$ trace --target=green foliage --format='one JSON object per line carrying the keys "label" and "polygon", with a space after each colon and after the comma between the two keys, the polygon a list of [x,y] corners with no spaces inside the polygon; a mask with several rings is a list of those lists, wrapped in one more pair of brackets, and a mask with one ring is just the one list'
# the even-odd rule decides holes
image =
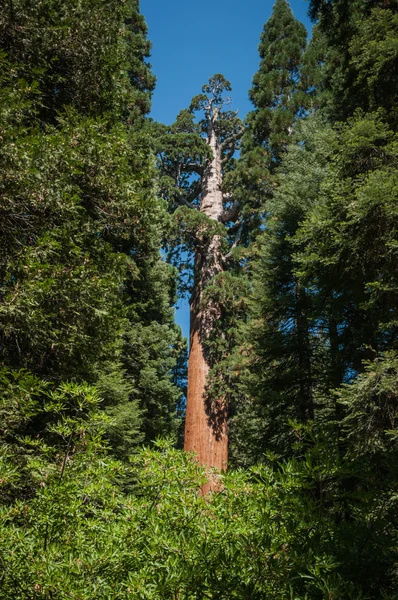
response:
{"label": "green foliage", "polygon": [[260,66],[253,79],[253,86],[248,94],[255,108],[246,117],[247,128],[243,137],[241,156],[225,179],[225,187],[242,206],[240,222],[242,242],[249,247],[261,230],[266,213],[268,201],[272,198],[276,183],[275,170],[290,142],[294,124],[308,104],[307,94],[311,93],[314,77],[309,67],[311,60],[308,53],[305,82],[301,82],[301,72],[306,44],[306,30],[303,24],[296,20],[286,0],[277,0],[270,18],[264,26],[259,47],[260,59]]}
{"label": "green foliage", "polygon": [[105,416],[98,411],[100,402],[97,390],[86,384],[62,383],[57,387],[41,380],[28,371],[7,369],[3,367],[0,374],[2,427],[0,433],[3,475],[1,479],[2,485],[2,501],[6,506],[33,497],[41,487],[45,487],[47,478],[55,477],[61,481],[67,463],[89,451],[91,441],[98,447],[98,436],[105,428]]}
{"label": "green foliage", "polygon": [[176,387],[172,377],[173,370],[177,364],[178,354],[181,350],[178,345],[178,330],[172,328],[168,322],[160,323],[155,321],[145,326],[137,324],[126,332],[126,345],[124,353],[124,364],[127,371],[133,379],[135,388],[131,396],[138,398],[143,420],[142,428],[146,441],[153,440],[160,435],[167,433],[174,433],[177,427],[176,412],[182,391]]}
{"label": "green foliage", "polygon": [[39,3],[22,0],[14,0],[5,4],[0,20],[0,44],[19,77],[28,82],[35,81],[40,120],[54,123],[57,114],[63,106],[74,106],[82,114],[91,116],[107,114],[114,122],[122,117],[134,122],[149,111],[151,93],[155,81],[146,62],[151,47],[146,38],[146,24],[139,12],[138,0],[129,0],[125,2],[97,0],[68,0],[61,3],[48,0]]}
{"label": "green foliage", "polygon": [[[66,461],[61,477],[59,468],[49,467],[33,499],[2,507],[0,521],[4,543],[1,554],[3,567],[0,597],[8,598],[17,592],[20,597],[127,598],[226,598],[319,599],[329,597],[355,600],[375,596],[368,584],[366,560],[372,557],[380,571],[380,586],[375,592],[392,599],[394,582],[386,576],[385,561],[394,557],[394,550],[389,548],[396,538],[396,518],[391,523],[383,543],[383,559],[379,553],[386,514],[374,513],[376,507],[369,497],[349,496],[353,519],[342,521],[336,490],[346,465],[338,462],[321,440],[303,453],[302,459],[279,467],[275,464],[225,475],[219,481],[219,491],[204,497],[197,491],[206,480],[202,470],[190,455],[171,449],[169,443],[159,443],[156,450],[143,450],[135,460],[136,493],[127,497],[121,496],[113,482],[115,475],[122,476],[121,467],[96,453],[96,440],[86,433],[84,455],[78,451]],[[379,552],[373,555],[375,541]]]}
{"label": "green foliage", "polygon": [[[215,75],[170,127],[144,121],[154,81],[146,61],[150,49],[137,1],[12,1],[0,14],[0,326],[0,598],[153,599],[236,598],[282,600],[356,600],[397,598],[397,414],[398,410],[397,305],[397,113],[396,106],[397,2],[311,1],[310,10],[320,21],[305,55],[305,28],[295,20],[286,0],[278,0],[260,43],[261,64],[250,93],[254,104],[239,161],[234,158],[244,129],[224,94],[232,88],[222,75]],[[217,320],[202,341],[212,368],[207,385],[211,397],[230,401],[231,464],[246,467],[225,474],[205,473],[191,455],[174,450],[175,439],[140,451],[139,446],[167,433],[178,434],[177,410],[185,383],[185,343],[172,318],[177,289],[176,270],[161,257],[160,246],[166,239],[173,261],[188,265],[193,253],[204,256],[215,238],[220,241],[220,270],[200,289],[201,309],[217,305]],[[221,150],[225,210],[240,202],[239,223],[214,221],[195,209],[200,203],[202,177],[212,157],[206,139],[211,114]],[[305,106],[324,110],[296,124]],[[204,497],[201,491],[211,478],[216,490]]]}
{"label": "green foliage", "polygon": [[361,360],[370,356],[368,346],[379,352],[389,348],[394,343],[397,318],[393,298],[396,287],[396,279],[393,266],[397,235],[395,226],[396,202],[396,136],[383,121],[381,114],[363,114],[359,112],[353,119],[339,128],[339,150],[335,157],[335,176],[331,172],[325,194],[301,226],[296,237],[304,249],[297,253],[299,272],[316,286],[323,297],[333,297],[340,313],[339,319],[342,323],[341,342],[347,347],[346,359],[354,370],[361,370]]}
{"label": "green foliage", "polygon": [[249,93],[255,109],[248,117],[249,128],[255,145],[265,145],[269,150],[273,160],[278,162],[281,154],[288,143],[292,125],[295,120],[300,108],[300,100],[297,93],[303,52],[306,45],[306,30],[303,24],[296,20],[286,0],[277,0],[274,6],[272,15],[265,25],[261,38],[259,49],[261,61],[259,70],[253,78],[253,86]]}
{"label": "green foliage", "polygon": [[194,122],[194,114],[187,110],[183,110],[178,115],[175,123],[169,127],[157,124],[152,126],[152,131],[154,135],[155,146],[160,170],[159,184],[161,196],[168,201],[169,207],[172,211],[185,201],[196,204],[200,189],[200,183],[197,176],[201,173],[196,173],[194,167],[201,171],[207,159],[210,158],[209,149],[205,141],[200,135],[200,126]]}
{"label": "green foliage", "polygon": [[236,398],[239,393],[237,378],[235,354],[239,338],[239,325],[245,321],[247,308],[247,299],[249,292],[249,283],[247,278],[243,277],[238,270],[227,272],[222,272],[213,277],[211,281],[204,291],[201,304],[202,308],[216,306],[218,316],[211,330],[203,338],[203,344],[210,370],[207,380],[206,388],[209,401],[217,402],[217,398],[223,398],[228,404],[228,412],[230,420],[234,413]]}
{"label": "green foliage", "polygon": [[[234,357],[238,403],[230,424],[232,464],[245,465],[269,461],[269,450],[285,457],[282,468],[295,468],[309,485],[309,495],[316,500],[319,520],[330,527],[325,546],[321,536],[314,543],[318,553],[327,547],[327,556],[338,569],[322,590],[324,597],[394,597],[396,585],[396,451],[396,255],[396,100],[395,82],[396,3],[371,4],[338,0],[318,4],[320,21],[314,39],[304,58],[301,84],[312,97],[312,106],[324,106],[323,115],[311,116],[295,127],[295,134],[277,172],[277,188],[269,192],[264,230],[251,252],[252,292],[248,300],[249,322],[241,327],[239,348]],[[310,405],[313,413],[302,410]],[[332,579],[337,588],[329,587]],[[325,115],[335,124],[327,123]]]}
{"label": "green foliage", "polygon": [[[156,197],[154,163],[148,131],[139,127],[148,108],[154,80],[145,61],[149,51],[145,23],[138,10],[138,3],[70,2],[61,4],[47,1],[35,4],[17,1],[7,5],[0,20],[0,77],[2,84],[0,99],[1,170],[0,351],[2,365],[15,369],[27,369],[50,385],[68,382],[97,384],[105,399],[104,408],[115,418],[107,433],[115,454],[126,461],[145,435],[148,440],[157,435],[142,415],[147,412],[154,421],[160,415],[164,433],[176,430],[176,409],[180,394],[173,380],[180,347],[176,350],[179,331],[173,323],[172,305],[175,301],[175,272],[164,263],[159,252],[168,221],[164,203]],[[157,385],[142,384],[148,355],[158,378]],[[128,338],[144,331],[145,346],[134,347],[134,361]],[[42,425],[39,417],[31,421],[31,429],[39,432]],[[156,325],[162,330],[160,342]]]}
{"label": "green foliage", "polygon": [[314,21],[317,17],[319,21],[318,27],[324,37],[326,44],[323,48],[322,75],[318,82],[326,93],[322,95],[321,102],[330,120],[343,120],[353,115],[357,107],[367,111],[372,111],[383,108],[389,112],[389,120],[396,128],[397,120],[395,101],[397,93],[396,61],[397,15],[397,4],[395,0],[379,2],[375,0],[354,1],[340,0],[323,1],[313,0],[310,3],[310,13]]}
{"label": "green foliage", "polygon": [[[398,361],[396,352],[390,351],[373,361],[365,363],[365,371],[355,381],[352,385],[346,385],[337,391],[338,400],[346,409],[346,415],[343,421],[343,429],[349,443],[349,454],[353,461],[361,460],[365,457],[382,462],[389,461],[391,468],[395,469],[394,464],[397,451],[397,440],[396,421],[398,409],[397,401],[398,397],[397,376]],[[380,472],[376,475],[381,476]]]}
{"label": "green foliage", "polygon": [[[288,420],[308,421],[314,415],[314,368],[318,375],[316,385],[318,395],[328,388],[328,375],[319,376],[319,371],[324,372],[325,351],[319,347],[326,334],[321,330],[324,324],[316,321],[314,293],[303,286],[296,273],[295,253],[298,249],[294,242],[295,236],[301,222],[319,196],[321,187],[328,174],[326,167],[331,151],[330,144],[334,133],[314,116],[299,124],[295,137],[301,144],[292,144],[287,151],[278,175],[279,183],[267,205],[267,226],[257,240],[251,263],[252,290],[248,300],[249,316],[248,324],[242,322],[238,348],[234,354],[241,393],[237,401],[237,412],[232,421],[232,455],[241,460],[259,460],[267,448],[282,454],[291,451],[291,437],[293,433]],[[247,454],[240,440],[245,429],[251,441],[247,444]],[[252,421],[251,425],[242,424],[242,420]]]}
{"label": "green foliage", "polygon": [[364,89],[367,100],[365,108],[369,110],[375,110],[379,107],[383,107],[388,115],[388,120],[396,126],[398,122],[398,117],[396,104],[397,86],[398,30],[398,14],[392,10],[383,10],[379,8],[373,8],[368,18],[358,25],[358,29],[350,44],[351,63],[356,72],[356,85]]}
{"label": "green foliage", "polygon": [[137,396],[139,391],[134,389],[134,379],[131,369],[128,374],[120,362],[114,363],[102,364],[96,382],[96,387],[101,398],[107,415],[111,418],[107,427],[105,436],[112,450],[112,454],[121,460],[132,455],[143,441],[144,435],[142,428],[142,413]]}
{"label": "green foliage", "polygon": [[[245,350],[236,356],[237,368],[241,369],[239,384],[243,392],[232,425],[232,435],[241,450],[232,453],[245,461],[255,459],[253,447],[258,449],[257,460],[267,447],[279,452],[291,452],[289,419],[303,421],[309,418],[325,422],[341,418],[341,408],[328,392],[363,371],[363,360],[374,358],[376,354],[395,347],[397,315],[394,299],[396,295],[395,255],[396,241],[396,136],[384,121],[382,113],[366,114],[358,111],[352,120],[333,129],[316,117],[308,118],[297,130],[299,145],[290,147],[279,170],[280,184],[268,206],[267,228],[259,239],[258,254],[253,264],[253,293],[249,304],[251,318],[247,327],[242,329],[241,344]],[[244,446],[244,430],[250,440],[247,456]]]}

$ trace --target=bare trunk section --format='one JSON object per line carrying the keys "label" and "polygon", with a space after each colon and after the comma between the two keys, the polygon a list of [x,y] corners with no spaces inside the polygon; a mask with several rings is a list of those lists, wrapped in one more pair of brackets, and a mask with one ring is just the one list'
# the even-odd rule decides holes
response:
{"label": "bare trunk section", "polygon": [[[219,317],[219,311],[216,305],[201,306],[204,289],[214,275],[222,271],[221,242],[219,236],[214,236],[207,248],[197,252],[195,259],[195,278],[194,291],[191,301],[190,350],[188,366],[188,387],[184,447],[186,451],[195,451],[201,464],[219,471],[225,470],[227,466],[228,451],[227,408],[225,399],[212,400],[207,397],[206,386],[211,365],[203,341],[211,332],[215,322]],[[214,127],[217,114],[208,119],[208,143],[212,151],[212,159],[204,174],[202,182],[202,194],[200,210],[213,220],[220,220],[223,211],[222,172],[220,152]],[[208,490],[213,488],[209,483]]]}
{"label": "bare trunk section", "polygon": [[222,399],[217,402],[210,402],[206,396],[206,387],[209,370],[209,366],[201,340],[200,325],[200,318],[192,309],[191,318],[190,353],[188,367],[188,389],[184,447],[186,451],[195,451],[199,462],[205,466],[221,471],[227,469],[228,451],[227,418],[227,408]]}

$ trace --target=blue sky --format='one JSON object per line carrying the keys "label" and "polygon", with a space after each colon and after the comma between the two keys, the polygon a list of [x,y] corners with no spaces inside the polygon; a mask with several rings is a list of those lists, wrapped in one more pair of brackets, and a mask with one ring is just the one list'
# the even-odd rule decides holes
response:
{"label": "blue sky", "polygon": [[[151,116],[156,120],[167,124],[172,123],[180,110],[189,106],[191,98],[200,92],[203,84],[215,73],[222,73],[232,84],[233,109],[238,109],[242,119],[251,108],[248,93],[253,76],[259,65],[258,45],[263,26],[271,14],[274,0],[201,0],[197,2],[190,0],[141,0],[140,6],[149,28],[148,37],[153,43],[151,61],[152,69],[157,78],[157,84],[153,97]],[[311,24],[307,16],[308,4],[305,0],[291,0],[290,4],[296,17],[306,25],[308,32],[311,28]],[[189,333],[189,312],[186,302],[177,312],[177,321],[182,325],[185,336]]]}

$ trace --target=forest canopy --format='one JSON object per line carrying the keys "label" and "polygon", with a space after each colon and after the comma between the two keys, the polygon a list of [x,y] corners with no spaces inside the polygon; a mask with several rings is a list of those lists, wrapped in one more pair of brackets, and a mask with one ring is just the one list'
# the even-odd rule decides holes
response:
{"label": "forest canopy", "polygon": [[[390,1],[310,0],[308,10],[314,26],[310,39],[286,0],[276,0],[269,20],[258,24],[259,66],[248,92],[253,108],[243,120],[231,107],[233,84],[221,73],[212,74],[170,126],[149,117],[156,79],[150,64],[151,36],[137,0],[6,0],[0,18],[0,599],[104,599],[193,600],[197,598],[295,600],[395,600],[398,587],[398,299],[398,2]],[[181,297],[190,298],[191,338],[186,340],[175,320],[175,305]]]}

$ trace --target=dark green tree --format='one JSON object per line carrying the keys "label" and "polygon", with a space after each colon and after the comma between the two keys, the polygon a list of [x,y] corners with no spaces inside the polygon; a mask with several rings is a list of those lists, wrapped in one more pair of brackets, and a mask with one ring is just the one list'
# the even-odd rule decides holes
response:
{"label": "dark green tree", "polygon": [[[248,115],[246,119],[247,128],[243,137],[241,153],[233,168],[225,177],[225,188],[231,191],[240,204],[239,223],[241,230],[241,241],[248,248],[262,229],[267,210],[267,202],[272,197],[277,184],[276,169],[290,141],[294,125],[309,102],[309,93],[313,94],[313,69],[308,68],[312,59],[307,59],[306,84],[301,81],[301,73],[306,45],[306,28],[294,16],[287,0],[277,0],[271,16],[264,26],[259,47],[260,59],[260,67],[253,79],[253,86],[249,92],[254,108]],[[250,256],[250,249],[245,254],[246,261]]]}
{"label": "dark green tree", "polygon": [[41,3],[18,0],[5,0],[0,19],[0,45],[21,78],[29,82],[34,80],[40,100],[37,116],[41,121],[54,123],[58,112],[65,106],[75,106],[81,115],[91,116],[106,115],[108,120],[118,121],[121,117],[133,121],[149,111],[151,92],[154,87],[155,80],[146,61],[150,51],[150,44],[146,38],[147,29],[144,18],[139,12],[139,0],[117,1],[91,0],[68,0],[62,3],[46,1]]}
{"label": "dark green tree", "polygon": [[340,352],[343,358],[344,370],[355,374],[362,370],[362,361],[394,347],[396,343],[396,311],[394,297],[397,284],[394,273],[396,229],[394,222],[396,210],[396,135],[384,122],[379,114],[359,114],[338,129],[338,149],[334,150],[333,163],[334,176],[330,170],[329,188],[303,221],[295,239],[302,245],[297,257],[300,273],[310,286],[315,285],[325,308],[336,307],[338,317],[337,321]]}
{"label": "dark green tree", "polygon": [[[245,380],[245,365],[249,364],[248,395],[242,394],[233,426],[233,437],[246,460],[253,460],[252,447],[290,453],[290,443],[285,435],[294,434],[288,420],[306,421],[308,416],[326,422],[332,420],[341,421],[341,408],[327,391],[353,379],[363,368],[363,362],[395,346],[395,310],[391,303],[395,287],[391,266],[395,244],[395,228],[390,220],[394,212],[394,111],[389,90],[381,81],[376,92],[375,82],[394,54],[394,10],[391,4],[373,7],[358,3],[332,2],[323,5],[313,43],[304,57],[300,83],[309,96],[317,95],[310,104],[323,106],[328,117],[331,106],[342,100],[338,85],[349,95],[351,104],[332,115],[346,115],[357,106],[380,108],[377,113],[358,112],[347,122],[332,129],[320,119],[311,118],[297,147],[292,147],[283,158],[277,173],[278,186],[267,203],[265,231],[259,238],[258,256],[252,263],[254,290],[251,312],[253,320],[243,334],[243,350],[236,360],[241,367],[240,383]],[[347,63],[356,79],[340,79],[332,66],[332,56],[344,57],[343,45],[347,48]],[[355,92],[354,81],[363,81],[360,95]],[[245,432],[257,442],[245,446]],[[327,72],[336,74],[335,84],[325,76]],[[244,405],[248,418],[238,413]],[[332,28],[328,19],[338,28]]]}
{"label": "dark green tree", "polygon": [[330,385],[331,374],[327,365],[329,356],[327,323],[318,316],[318,301],[315,288],[311,288],[303,282],[298,273],[296,255],[300,248],[295,243],[295,236],[301,222],[323,193],[328,175],[328,160],[332,152],[333,132],[318,118],[314,116],[300,123],[292,140],[300,143],[292,144],[286,152],[278,173],[279,185],[267,205],[267,218],[265,230],[257,239],[251,267],[252,291],[248,300],[250,319],[241,325],[241,343],[235,356],[240,392],[235,415],[232,421],[232,443],[234,458],[241,456],[246,463],[261,459],[268,449],[283,454],[291,452],[293,430],[289,422],[294,421],[304,423],[315,418],[317,407]]}
{"label": "dark green tree", "polygon": [[[160,249],[168,219],[164,204],[155,194],[155,171],[148,138],[139,128],[147,111],[154,80],[145,59],[149,51],[145,24],[136,3],[78,2],[71,0],[60,5],[52,3],[9,2],[2,13],[0,29],[2,94],[0,99],[1,159],[1,248],[0,281],[1,359],[3,366],[16,370],[25,369],[55,386],[65,382],[98,384],[104,405],[115,420],[108,433],[117,454],[125,458],[142,439],[151,440],[162,431],[171,433],[176,427],[176,408],[180,393],[172,383],[179,330],[173,325],[174,271],[161,257]],[[43,426],[38,418],[33,426],[40,432]]]}
{"label": "dark green tree", "polygon": [[[259,48],[261,61],[259,70],[254,77],[250,96],[255,108],[247,117],[247,129],[243,138],[242,153],[234,168],[226,180],[241,202],[240,224],[242,228],[242,240],[246,247],[241,253],[242,277],[259,291],[272,303],[275,295],[281,301],[281,294],[285,293],[285,305],[290,294],[288,315],[284,327],[294,335],[285,337],[285,352],[289,348],[296,357],[290,361],[291,381],[300,371],[301,377],[297,382],[302,391],[297,396],[291,393],[293,411],[288,417],[286,410],[274,407],[273,420],[278,413],[286,421],[301,412],[302,418],[308,419],[312,413],[310,354],[308,347],[308,303],[305,291],[294,279],[290,254],[291,250],[289,237],[294,230],[303,208],[294,207],[292,200],[282,209],[283,201],[275,200],[279,185],[283,186],[285,178],[283,169],[278,173],[278,168],[294,137],[294,126],[308,103],[306,92],[311,86],[300,81],[306,45],[306,30],[303,24],[296,20],[287,1],[277,0],[270,18],[264,26]],[[237,457],[241,451],[247,460],[243,443],[238,451],[234,444],[245,438],[246,418],[241,411],[252,410],[250,397],[256,393],[253,388],[248,395],[238,391],[248,355],[253,351],[253,341],[260,337],[259,316],[249,310],[243,317],[242,324],[249,351],[245,348],[235,354],[233,361],[238,373],[233,405],[235,414],[232,421],[232,454]],[[246,448],[249,454],[253,451],[264,452],[264,444],[257,444],[259,439],[266,440],[265,426],[254,425],[254,411],[248,419],[247,426],[257,439]],[[270,367],[264,355],[258,362],[258,369],[254,378],[259,386],[264,385],[260,394],[264,403],[266,393],[270,397],[272,384],[267,392],[266,373]],[[263,317],[268,314],[270,327],[277,331],[278,316],[271,326],[270,306],[263,305]],[[253,330],[249,333],[244,324],[250,313]],[[275,240],[264,250],[266,235]],[[274,259],[281,269],[278,282],[277,266],[270,264]],[[289,377],[286,370],[283,377],[287,381]],[[300,364],[292,367],[297,358]],[[259,259],[259,252],[264,254],[263,259]],[[248,400],[251,408],[245,403],[244,399]],[[306,79],[310,80],[309,68]],[[284,293],[278,287],[285,287]],[[273,343],[276,352],[275,339]]]}
{"label": "dark green tree", "polygon": [[323,104],[329,118],[333,121],[346,119],[352,117],[357,107],[367,111],[373,111],[383,107],[387,112],[389,123],[396,127],[398,118],[396,109],[397,85],[397,53],[396,40],[398,28],[397,16],[398,6],[395,0],[367,0],[361,1],[335,0],[311,0],[310,5],[310,16],[317,21],[319,29],[325,37],[327,45],[322,68],[322,86],[327,92],[323,100]]}
{"label": "dark green tree", "polygon": [[281,155],[288,143],[292,130],[292,126],[300,112],[302,105],[302,99],[299,93],[300,69],[305,48],[307,32],[304,25],[295,18],[287,0],[276,0],[271,17],[264,26],[259,47],[261,61],[259,71],[255,74],[249,96],[256,109],[247,117],[253,145],[267,147],[272,162],[278,163]]}

